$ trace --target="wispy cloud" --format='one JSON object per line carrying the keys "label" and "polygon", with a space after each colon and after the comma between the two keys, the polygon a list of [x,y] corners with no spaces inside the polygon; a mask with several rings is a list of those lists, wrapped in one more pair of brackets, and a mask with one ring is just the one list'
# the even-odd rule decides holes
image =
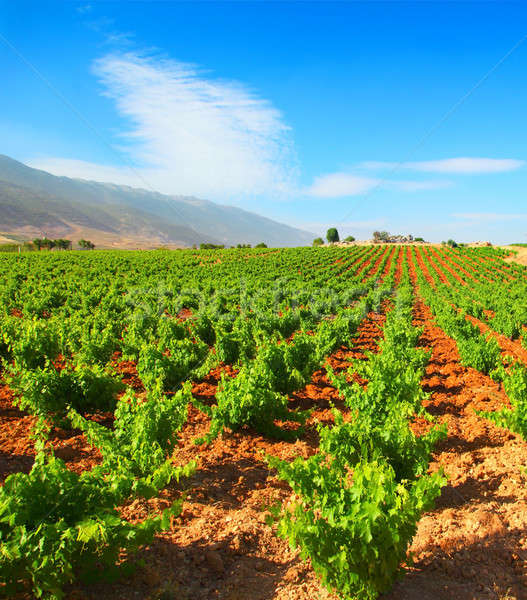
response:
{"label": "wispy cloud", "polygon": [[346,173],[334,173],[316,177],[313,183],[307,190],[308,195],[321,198],[332,198],[349,196],[362,194],[372,189],[379,183],[378,179],[362,177]]}
{"label": "wispy cloud", "polygon": [[423,181],[401,180],[389,180],[383,182],[383,185],[403,191],[412,192],[444,189],[451,186],[453,182],[446,180],[433,180]]}
{"label": "wispy cloud", "polygon": [[446,174],[480,174],[499,173],[513,171],[518,169],[525,165],[525,160],[507,158],[506,159],[469,157],[457,157],[428,161],[408,162],[400,164],[392,162],[366,161],[358,165],[362,168],[370,170],[391,170],[397,168],[423,172],[430,172]]}
{"label": "wispy cloud", "polygon": [[473,158],[469,157],[459,157],[433,161],[428,161],[408,163],[407,168],[419,171],[456,174],[473,174],[496,173],[506,172],[516,170],[524,165],[526,161],[515,159]]}
{"label": "wispy cloud", "polygon": [[76,7],[77,12],[82,15],[89,13],[92,9],[92,6],[89,4],[83,4],[85,5],[80,5]]}
{"label": "wispy cloud", "polygon": [[365,177],[343,172],[338,172],[317,177],[312,184],[306,191],[308,195],[321,198],[337,198],[364,194],[378,187],[393,189],[408,192],[442,189],[450,186],[452,182],[446,181],[427,181],[395,180]]}
{"label": "wispy cloud", "polygon": [[525,220],[527,219],[527,213],[520,214],[502,213],[482,213],[474,212],[472,213],[453,213],[452,217],[466,221],[481,223],[487,223],[508,221]]}
{"label": "wispy cloud", "polygon": [[108,180],[144,186],[138,180],[138,176],[156,190],[167,193],[197,195],[220,200],[235,196],[264,194],[277,197],[293,188],[296,175],[294,154],[289,130],[280,112],[267,101],[238,82],[217,79],[195,66],[171,60],[129,52],[108,55],[96,61],[93,68],[104,88],[104,94],[114,101],[118,112],[129,123],[120,136],[123,141],[121,149],[138,167],[135,171],[120,166],[114,167],[56,158],[32,161],[33,166],[47,167],[55,173],[98,180]]}

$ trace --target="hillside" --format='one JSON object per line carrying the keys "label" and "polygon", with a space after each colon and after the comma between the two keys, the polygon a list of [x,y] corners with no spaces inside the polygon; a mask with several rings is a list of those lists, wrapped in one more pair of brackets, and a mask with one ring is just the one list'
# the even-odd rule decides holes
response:
{"label": "hillside", "polygon": [[54,176],[44,171],[31,168],[6,156],[0,155],[0,233],[9,235],[64,237],[88,237],[100,246],[121,247],[152,247],[160,244],[186,246],[203,242],[222,243],[228,245],[264,242],[271,246],[297,246],[309,244],[315,235],[235,207],[217,204],[207,200],[184,196],[170,196],[131,187]]}

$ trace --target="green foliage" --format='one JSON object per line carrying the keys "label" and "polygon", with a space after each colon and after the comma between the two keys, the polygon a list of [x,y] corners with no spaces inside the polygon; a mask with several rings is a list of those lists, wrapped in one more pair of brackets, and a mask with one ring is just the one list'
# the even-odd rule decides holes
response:
{"label": "green foliage", "polygon": [[499,345],[495,339],[490,336],[487,340],[479,336],[467,338],[459,337],[457,341],[458,350],[463,363],[470,366],[483,373],[488,374],[497,367],[500,363],[501,358]]}
{"label": "green foliage", "polygon": [[314,239],[312,244],[314,247],[319,246],[320,246],[324,245],[324,240],[320,237]]}
{"label": "green foliage", "polygon": [[[0,350],[4,379],[11,377],[22,406],[47,419],[68,418],[102,451],[103,463],[82,476],[67,473],[61,461],[39,455],[32,478],[22,474],[10,498],[0,493],[1,568],[11,586],[24,579],[40,595],[60,594],[63,584],[95,565],[111,566],[118,550],[136,547],[143,533],[120,519],[116,509],[138,496],[151,497],[170,481],[192,471],[192,465],[173,466],[174,451],[189,397],[189,381],[204,376],[221,361],[238,366],[239,376],[220,382],[216,406],[201,406],[213,417],[208,439],[228,428],[251,427],[267,435],[290,438],[299,435],[307,414],[291,410],[287,395],[303,387],[336,347],[351,345],[359,323],[370,310],[379,310],[383,300],[392,296],[400,247],[389,264],[382,247],[355,246],[343,248],[329,245],[323,251],[307,248],[264,251],[260,248],[136,252],[34,252],[23,255],[0,254]],[[411,326],[413,301],[407,264],[404,260],[398,293],[386,322],[379,354],[357,362],[352,369],[369,382],[364,389],[328,371],[350,410],[349,419],[336,414],[334,427],[320,429],[320,454],[281,474],[307,480],[296,484],[302,513],[285,515],[281,532],[290,534],[329,585],[348,593],[375,594],[394,578],[421,509],[436,493],[443,479],[426,475],[430,451],[444,430],[433,426],[425,436],[414,436],[407,422],[418,412],[431,419],[420,407],[425,396],[419,384],[428,355],[418,348],[420,331]],[[437,324],[456,340],[463,361],[503,380],[514,407],[495,419],[517,431],[524,431],[525,377],[502,363],[498,348],[464,317],[471,314],[512,339],[519,335],[527,318],[524,267],[500,260],[510,252],[492,248],[419,249],[434,285],[426,283],[416,262],[420,292],[434,312]],[[117,401],[120,384],[109,365],[130,359],[136,362],[147,391],[145,401],[129,391]],[[106,429],[85,416],[94,410],[115,409],[115,427]],[[47,500],[61,499],[40,530],[38,523],[53,508]],[[447,262],[455,273],[469,273],[462,284],[441,262]],[[186,320],[178,318],[183,307],[192,311]],[[43,512],[38,513],[35,498],[43,499]]]}
{"label": "green foliage", "polygon": [[96,575],[113,568],[123,548],[129,553],[152,541],[155,532],[168,527],[170,517],[179,514],[181,503],[177,502],[160,516],[147,519],[139,524],[133,525],[120,517],[116,507],[125,499],[119,490],[107,485],[98,477],[89,472],[79,475],[68,470],[62,460],[39,453],[30,474],[18,473],[9,476],[0,492],[0,571],[6,587],[2,590],[10,596],[20,589],[22,582],[28,582],[36,596],[57,599],[65,598],[63,587],[79,576],[91,580]]}
{"label": "green foliage", "polygon": [[215,349],[218,360],[224,363],[233,365],[238,361],[240,354],[240,349],[241,341],[237,334],[223,330],[216,330],[216,340]]}
{"label": "green foliage", "polygon": [[21,323],[11,319],[3,323],[3,338],[9,355],[20,368],[24,368],[31,369],[39,367],[44,367],[47,361],[55,359],[59,353],[59,344],[55,330],[46,321],[35,319]]}
{"label": "green foliage", "polygon": [[29,474],[20,473],[9,476],[0,492],[0,567],[8,595],[20,588],[22,582],[28,582],[36,596],[59,599],[64,597],[63,587],[79,576],[92,580],[94,576],[113,572],[123,549],[129,554],[151,541],[156,532],[169,527],[171,518],[180,513],[181,501],[177,501],[159,516],[149,518],[138,524],[131,524],[119,516],[118,506],[137,496],[153,497],[173,479],[190,475],[195,469],[195,463],[174,467],[170,457],[177,444],[178,433],[186,419],[190,392],[187,386],[169,399],[161,395],[160,388],[146,401],[140,401],[130,392],[121,398],[116,409],[114,428],[108,429],[83,417],[72,408],[68,414],[72,424],[82,430],[90,443],[100,448],[104,458],[100,465],[79,475],[68,470],[62,461],[41,451],[37,455],[34,466]]}
{"label": "green foliage", "polygon": [[156,345],[144,344],[141,348],[137,365],[137,371],[146,389],[151,389],[160,382],[164,390],[173,390],[191,375],[192,370],[200,365],[207,356],[208,348],[205,344],[194,342],[188,339],[181,340],[173,339],[169,344],[166,352],[162,352]]}
{"label": "green foliage", "polygon": [[127,494],[139,489],[142,496],[153,495],[157,490],[167,485],[173,477],[178,479],[183,475],[188,475],[194,468],[193,463],[179,468],[173,468],[169,457],[177,445],[178,434],[187,417],[187,407],[190,397],[190,384],[168,398],[161,393],[161,382],[146,401],[140,401],[130,390],[119,400],[115,413],[114,428],[110,430],[92,421],[87,420],[74,410],[70,410],[68,415],[74,427],[81,429],[85,434],[89,442],[100,449],[103,455],[102,465],[97,469],[111,477],[122,486],[131,486]]}
{"label": "green foliage", "polygon": [[346,237],[343,241],[347,242],[351,242],[355,241],[355,237],[351,235],[350,235]]}
{"label": "green foliage", "polygon": [[499,425],[520,434],[525,439],[527,439],[527,367],[516,362],[508,371],[504,371],[503,378],[503,385],[511,403],[511,408],[505,408],[499,411],[493,412],[484,412],[478,413]]}
{"label": "green foliage", "polygon": [[200,248],[201,250],[205,249],[208,250],[213,249],[211,250],[218,249],[224,249],[225,247],[223,244],[221,245],[210,243],[200,243],[199,249]]}
{"label": "green foliage", "polygon": [[235,431],[244,426],[252,427],[257,431],[272,437],[285,438],[297,437],[303,430],[287,431],[275,424],[275,420],[295,421],[304,424],[308,413],[291,411],[288,407],[288,398],[273,389],[273,375],[266,364],[259,361],[250,367],[242,369],[235,378],[222,377],[216,394],[217,404],[212,410],[212,419],[210,432],[205,439],[209,441],[215,437],[226,427]]}
{"label": "green foliage", "polygon": [[328,243],[334,243],[339,241],[339,236],[338,232],[336,228],[330,228],[327,230],[326,237]]}
{"label": "green foliage", "polygon": [[334,411],[335,426],[331,428],[319,427],[320,439],[320,450],[325,453],[346,464],[354,464],[360,461],[384,460],[393,468],[397,481],[414,479],[427,473],[432,449],[439,440],[446,438],[446,427],[433,427],[424,435],[416,436],[408,426],[408,421],[400,411],[392,410],[389,418],[380,423],[370,415],[358,412],[350,422],[344,422],[343,417],[338,411]]}
{"label": "green foliage", "polygon": [[68,366],[59,370],[50,364],[42,368],[38,367],[31,370],[13,368],[8,379],[8,384],[20,395],[13,401],[21,408],[27,410],[32,414],[59,420],[64,416],[70,407],[82,411],[111,410],[115,407],[117,393],[124,388],[123,384],[113,376],[107,373],[104,368],[97,365],[92,366],[80,365],[73,367]]}
{"label": "green foliage", "polygon": [[382,460],[357,462],[350,469],[336,458],[322,452],[306,460],[299,458],[290,464],[273,457],[268,457],[269,466],[276,468],[280,478],[286,480],[300,498],[298,502],[284,511],[278,527],[278,534],[287,539],[293,547],[300,548],[302,558],[309,558],[314,569],[325,585],[335,590],[344,598],[372,599],[390,587],[400,568],[422,513],[430,508],[446,480],[438,473],[420,478],[406,486],[398,482],[392,468]]}

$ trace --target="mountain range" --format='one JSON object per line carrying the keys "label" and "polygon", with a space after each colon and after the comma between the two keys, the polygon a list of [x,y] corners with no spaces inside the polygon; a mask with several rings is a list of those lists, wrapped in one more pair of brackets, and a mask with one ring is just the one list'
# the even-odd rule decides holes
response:
{"label": "mountain range", "polygon": [[19,239],[39,237],[78,239],[82,238],[91,239],[98,247],[151,248],[161,246],[188,246],[205,242],[229,245],[264,242],[270,246],[300,246],[310,244],[315,235],[242,209],[188,196],[167,195],[126,186],[56,176],[41,170],[35,169],[4,155],[0,155],[0,231],[3,236]]}

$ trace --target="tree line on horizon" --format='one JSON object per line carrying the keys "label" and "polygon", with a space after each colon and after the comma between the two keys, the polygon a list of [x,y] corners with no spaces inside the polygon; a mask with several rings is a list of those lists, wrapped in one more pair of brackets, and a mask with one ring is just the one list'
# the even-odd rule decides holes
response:
{"label": "tree line on horizon", "polygon": [[[45,238],[36,238],[31,242],[33,246],[37,248],[40,251],[43,247],[49,250],[56,248],[66,250],[71,250],[73,246],[73,242],[70,240],[62,238],[54,239]],[[95,248],[95,244],[89,240],[81,239],[78,242],[78,246],[85,249],[89,249],[93,250]]]}
{"label": "tree line on horizon", "polygon": [[[389,242],[394,236],[387,231],[374,231],[372,235],[374,242]],[[326,239],[329,244],[336,243],[340,241],[338,230],[334,227],[327,229]],[[325,243],[322,237],[318,237],[313,240],[312,246],[321,246]],[[356,238],[350,235],[342,240],[344,242],[353,242]],[[412,241],[421,242],[426,241],[421,237],[412,238],[413,236],[408,236]],[[451,245],[451,241],[455,244],[454,240],[449,240],[448,244]],[[395,237],[401,237],[400,235]]]}
{"label": "tree line on horizon", "polygon": [[[23,252],[39,251],[43,249],[51,250],[55,248],[61,250],[73,250],[73,241],[63,238],[52,239],[45,237],[43,238],[36,238],[31,241],[6,243],[0,245],[0,251],[5,252],[10,252],[25,251]],[[81,239],[77,243],[80,248],[92,250],[95,249],[95,244],[89,240]]]}

